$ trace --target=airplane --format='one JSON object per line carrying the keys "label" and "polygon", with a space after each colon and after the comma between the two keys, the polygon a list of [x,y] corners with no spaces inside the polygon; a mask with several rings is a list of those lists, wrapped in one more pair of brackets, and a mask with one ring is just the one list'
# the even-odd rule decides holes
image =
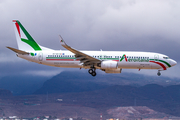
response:
{"label": "airplane", "polygon": [[10,47],[6,47],[15,52],[18,57],[25,59],[29,61],[45,65],[57,67],[72,68],[80,68],[89,69],[88,71],[92,76],[96,76],[96,69],[100,69],[106,73],[121,73],[122,69],[138,69],[139,71],[142,69],[154,69],[158,70],[157,75],[159,76],[161,75],[160,71],[166,70],[171,67],[176,65],[177,63],[175,60],[171,59],[166,55],[158,53],[150,52],[146,52],[124,51],[101,51],[103,50],[97,51],[80,51],[71,47],[65,43],[65,42],[61,36],[60,37],[60,42],[63,47],[67,49],[68,50],[55,50],[39,45],[31,36],[23,26],[18,20],[13,20],[14,26],[15,26],[15,30],[16,38],[18,46],[18,49]]}

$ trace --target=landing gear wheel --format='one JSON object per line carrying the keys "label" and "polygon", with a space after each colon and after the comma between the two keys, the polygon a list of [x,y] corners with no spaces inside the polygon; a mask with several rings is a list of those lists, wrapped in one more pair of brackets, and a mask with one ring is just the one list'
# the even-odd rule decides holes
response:
{"label": "landing gear wheel", "polygon": [[157,74],[159,77],[161,74],[159,70]]}
{"label": "landing gear wheel", "polygon": [[90,75],[91,74],[93,73],[93,69],[89,69],[88,71]]}
{"label": "landing gear wheel", "polygon": [[95,70],[97,69],[94,68],[92,68],[88,70],[89,74],[93,75],[91,76],[96,76],[96,71]]}
{"label": "landing gear wheel", "polygon": [[91,75],[95,77],[96,76],[96,72],[94,70]]}

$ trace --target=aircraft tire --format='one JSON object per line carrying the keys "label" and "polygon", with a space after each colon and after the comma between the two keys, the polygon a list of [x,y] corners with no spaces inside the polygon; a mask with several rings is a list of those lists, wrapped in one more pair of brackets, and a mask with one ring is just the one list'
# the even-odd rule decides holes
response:
{"label": "aircraft tire", "polygon": [[159,70],[157,74],[159,77],[161,74]]}
{"label": "aircraft tire", "polygon": [[94,70],[91,75],[94,77],[96,76],[96,72]]}
{"label": "aircraft tire", "polygon": [[93,69],[89,69],[88,71],[90,75],[91,74],[93,73]]}

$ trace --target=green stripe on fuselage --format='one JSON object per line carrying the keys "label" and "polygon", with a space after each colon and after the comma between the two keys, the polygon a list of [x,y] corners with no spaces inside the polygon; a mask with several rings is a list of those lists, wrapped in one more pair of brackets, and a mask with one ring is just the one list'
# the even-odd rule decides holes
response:
{"label": "green stripe on fuselage", "polygon": [[155,61],[159,61],[164,63],[169,67],[171,67],[171,65],[165,61],[161,60],[150,59],[150,60]]}

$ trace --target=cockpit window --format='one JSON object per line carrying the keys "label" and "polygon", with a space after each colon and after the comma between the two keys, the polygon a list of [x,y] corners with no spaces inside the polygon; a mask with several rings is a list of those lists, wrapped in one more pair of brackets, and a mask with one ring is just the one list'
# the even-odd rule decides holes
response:
{"label": "cockpit window", "polygon": [[169,59],[169,57],[162,57],[165,59]]}

